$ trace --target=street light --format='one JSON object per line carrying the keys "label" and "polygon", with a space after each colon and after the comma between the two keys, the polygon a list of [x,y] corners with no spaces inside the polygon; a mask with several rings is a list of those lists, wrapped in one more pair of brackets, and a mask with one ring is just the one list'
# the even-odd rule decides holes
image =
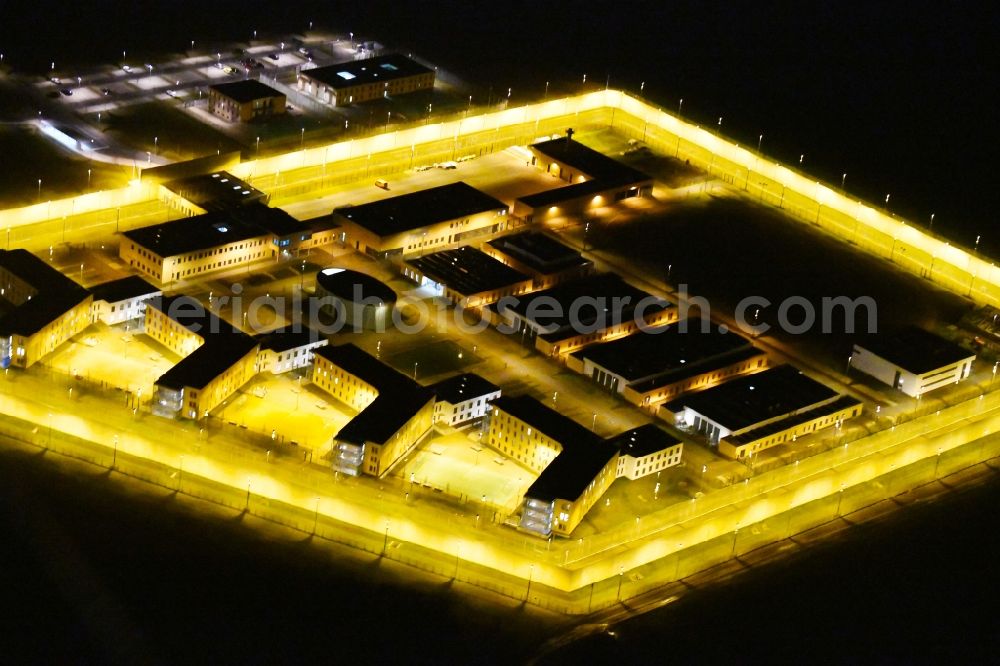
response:
{"label": "street light", "polygon": [[842,191],[845,189],[846,177],[847,176],[846,172],[842,174],[842,183],[841,187]]}
{"label": "street light", "polygon": [[258,135],[256,138],[256,156],[259,157],[259,150],[260,138]]}
{"label": "street light", "polygon": [[37,181],[38,197],[38,201],[40,201],[40,194],[42,182],[42,179],[39,178]]}
{"label": "street light", "polygon": [[758,151],[758,154],[761,150],[763,134],[762,132],[759,136],[757,153]]}
{"label": "street light", "polygon": [[302,127],[300,133],[300,150],[304,150],[304,127]]}
{"label": "street light", "polygon": [[89,190],[91,186],[91,179],[92,171],[93,170],[89,169],[87,170],[88,178],[87,186]]}

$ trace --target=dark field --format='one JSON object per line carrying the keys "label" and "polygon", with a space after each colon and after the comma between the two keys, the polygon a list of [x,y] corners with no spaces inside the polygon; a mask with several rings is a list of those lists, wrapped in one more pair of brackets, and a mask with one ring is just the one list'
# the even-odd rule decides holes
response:
{"label": "dark field", "polygon": [[169,497],[128,492],[117,480],[95,475],[88,468],[57,469],[47,460],[0,450],[0,579],[1,643],[6,658],[18,663],[256,663],[472,663],[499,664],[521,662],[546,636],[552,626],[512,602],[500,607],[454,592],[446,580],[411,581],[408,569],[388,569],[375,560],[247,528],[237,518],[207,515]]}
{"label": "dark field", "polygon": [[[822,299],[845,296],[851,299],[870,297],[876,305],[878,331],[888,331],[903,325],[953,323],[969,305],[964,299],[936,288],[928,282],[897,270],[888,262],[867,256],[807,225],[784,217],[777,211],[739,200],[713,199],[671,204],[666,213],[642,217],[633,221],[591,226],[588,239],[601,256],[628,257],[614,260],[619,266],[634,262],[661,286],[668,273],[671,286],[687,285],[688,295],[706,298],[713,310],[731,316],[740,300],[752,296],[765,298],[772,304],[761,308],[760,321],[773,327],[767,333],[814,356],[839,369],[844,364],[856,335],[848,332],[843,309],[833,309],[828,332],[822,331]],[[783,300],[796,296],[808,300],[816,314],[816,324],[803,334],[785,333],[779,328],[778,309]],[[854,330],[863,334],[868,328],[867,309],[858,307]],[[803,309],[797,305],[788,310],[788,320],[795,325],[803,321]],[[747,322],[752,323],[753,307],[746,310]]]}

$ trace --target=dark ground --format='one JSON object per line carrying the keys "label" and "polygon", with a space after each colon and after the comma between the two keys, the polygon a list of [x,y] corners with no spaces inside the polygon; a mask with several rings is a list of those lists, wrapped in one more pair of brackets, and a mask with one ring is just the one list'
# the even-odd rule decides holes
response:
{"label": "dark ground", "polygon": [[0,644],[11,663],[186,663],[341,663],[500,664],[521,662],[552,628],[515,604],[498,608],[451,591],[447,582],[414,584],[380,568],[379,563],[332,557],[329,551],[249,530],[236,519],[208,515],[174,499],[127,491],[119,482],[78,467],[58,469],[48,459],[2,450],[0,454],[0,590]]}
{"label": "dark ground", "polygon": [[[859,307],[853,334],[848,332],[842,308],[829,318],[829,333],[822,331],[822,298],[845,296],[851,299],[870,297],[877,307],[877,331],[889,331],[911,323],[930,327],[957,322],[970,303],[921,279],[898,270],[888,262],[864,254],[774,210],[740,200],[716,199],[677,203],[660,215],[649,215],[630,222],[615,222],[590,227],[590,245],[636,262],[663,283],[670,265],[670,282],[675,288],[686,283],[688,295],[706,298],[713,309],[731,316],[739,300],[751,296],[764,296],[772,305],[762,308],[760,321],[773,327],[767,333],[824,361],[832,368],[841,369],[851,351],[851,342],[868,329],[867,309]],[[779,304],[791,297],[807,298],[817,316],[816,325],[804,334],[783,333],[778,321]],[[793,325],[802,322],[803,310],[797,306],[789,310],[788,318]]]}

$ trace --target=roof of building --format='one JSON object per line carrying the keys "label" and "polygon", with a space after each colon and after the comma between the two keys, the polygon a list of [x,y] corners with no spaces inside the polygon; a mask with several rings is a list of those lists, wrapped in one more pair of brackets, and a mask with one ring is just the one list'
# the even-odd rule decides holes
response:
{"label": "roof of building", "polygon": [[737,334],[729,332],[721,332],[714,326],[704,332],[698,320],[690,320],[685,324],[676,324],[666,327],[650,328],[616,340],[590,345],[572,354],[576,357],[588,360],[621,377],[627,382],[633,382],[677,369],[685,369],[690,366],[750,347],[750,342]]}
{"label": "roof of building", "polygon": [[251,203],[266,201],[267,195],[246,182],[225,171],[216,171],[209,173],[190,176],[165,182],[164,186],[189,201],[206,210],[222,210]]}
{"label": "roof of building", "polygon": [[152,307],[161,312],[171,319],[207,341],[212,336],[245,335],[231,324],[223,320],[204,307],[202,303],[191,296],[179,295],[171,296],[158,296],[151,299],[147,302],[147,307]]}
{"label": "roof of building", "polygon": [[579,497],[594,478],[616,453],[617,449],[595,433],[569,418],[562,415],[530,396],[502,396],[493,401],[494,406],[526,423],[562,445],[562,450],[531,485],[525,495],[530,498],[548,501],[559,499],[575,500]]}
{"label": "roof of building", "polygon": [[245,80],[211,85],[210,89],[215,91],[239,103],[244,103],[251,102],[258,99],[274,97],[286,97],[283,93],[254,79]]}
{"label": "roof of building", "polygon": [[257,347],[258,341],[244,334],[208,337],[206,342],[158,378],[156,385],[178,390],[187,387],[201,389],[231,367]]}
{"label": "roof of building", "polygon": [[890,335],[873,335],[856,345],[911,373],[922,374],[975,357],[975,353],[923,329],[912,326],[900,330]]}
{"label": "roof of building", "polygon": [[335,213],[382,237],[388,236],[448,221],[467,217],[492,210],[507,210],[506,204],[460,181],[454,183],[380,200],[357,206],[337,208]]}
{"label": "roof of building", "polygon": [[301,70],[300,74],[325,84],[333,89],[340,89],[381,82],[432,72],[432,70],[400,54],[389,54],[372,58],[337,63],[327,66]]}
{"label": "roof of building", "polygon": [[511,257],[530,269],[544,275],[552,274],[569,269],[591,265],[591,261],[584,258],[578,252],[545,234],[535,231],[526,231],[500,237],[489,241],[489,245],[496,250]]}
{"label": "roof of building", "polygon": [[36,291],[29,300],[17,305],[5,314],[0,317],[0,335],[12,335],[31,336],[82,302],[90,298],[90,292],[25,249],[13,250],[0,250],[0,267],[29,284]]}
{"label": "roof of building", "polygon": [[506,265],[483,252],[470,246],[464,246],[459,248],[441,251],[408,260],[409,264],[426,276],[464,296],[502,289],[532,279],[527,275]]}
{"label": "roof of building", "polygon": [[530,148],[550,158],[571,166],[594,179],[605,181],[608,186],[612,184],[624,184],[651,180],[650,176],[592,149],[577,141],[567,137],[560,137],[555,139],[532,144]]}
{"label": "roof of building", "polygon": [[205,250],[252,239],[283,235],[294,227],[308,232],[308,228],[295,220],[282,210],[261,205],[250,205],[223,211],[216,211],[196,216],[124,232],[124,236],[138,245],[161,257],[170,257]]}
{"label": "roof of building", "polygon": [[[497,304],[496,309],[513,311],[522,317],[531,321],[547,332],[542,334],[543,339],[554,341],[583,332],[583,328],[603,328],[612,324],[631,320],[638,305],[649,305],[644,310],[648,315],[659,308],[671,307],[669,303],[631,285],[615,273],[604,273],[584,277],[561,283],[551,288],[521,296],[514,301]],[[604,309],[599,313],[594,305],[601,305]]]}
{"label": "roof of building", "polygon": [[738,446],[764,438],[776,433],[792,428],[798,425],[842,410],[857,405],[861,405],[860,401],[850,396],[841,396],[835,400],[812,409],[801,412],[797,414],[793,414],[781,419],[741,433],[728,436],[726,440],[735,446]]}
{"label": "roof of building", "polygon": [[[546,208],[584,197],[595,197],[603,194],[610,190],[616,189],[649,179],[648,177],[635,180],[628,178],[620,177],[615,179],[603,178],[570,184],[565,186],[546,190],[533,194],[520,197],[516,200],[533,209]],[[631,189],[637,189],[637,185]]]}
{"label": "roof of building", "polygon": [[161,294],[161,290],[138,276],[130,276],[108,282],[89,288],[96,301],[104,301],[108,303],[116,303],[145,296],[153,296]]}
{"label": "roof of building", "polygon": [[397,295],[394,290],[384,283],[366,274],[352,270],[340,268],[329,268],[319,271],[316,277],[317,285],[332,295],[346,301],[358,303],[365,301],[374,304],[389,304],[397,302]]}
{"label": "roof of building", "polygon": [[477,374],[473,373],[464,373],[440,381],[428,387],[436,395],[437,399],[454,405],[465,401],[498,392],[500,388]]}
{"label": "roof of building", "polygon": [[651,423],[631,429],[609,439],[609,443],[619,449],[622,455],[630,456],[635,458],[644,457],[673,447],[681,443],[677,438],[655,424]]}
{"label": "roof of building", "polygon": [[629,383],[628,388],[641,394],[650,392],[662,387],[681,382],[690,378],[719,370],[754,358],[759,357],[762,363],[766,359],[767,353],[749,345],[725,354],[712,357],[693,363],[688,363],[664,372]]}
{"label": "roof of building", "polygon": [[434,398],[433,392],[373,357],[352,344],[321,347],[315,353],[375,388],[379,395],[336,434],[338,440],[359,444],[369,441],[382,444],[395,433],[426,404]]}
{"label": "roof of building", "polygon": [[810,378],[791,365],[782,365],[762,372],[743,376],[704,390],[683,396],[664,405],[663,409],[676,413],[688,408],[736,433],[763,422],[780,417],[833,400],[838,395],[836,391]]}
{"label": "roof of building", "polygon": [[327,344],[328,340],[324,335],[314,329],[304,326],[295,329],[294,327],[280,329],[255,336],[262,348],[277,352],[283,352],[317,343]]}

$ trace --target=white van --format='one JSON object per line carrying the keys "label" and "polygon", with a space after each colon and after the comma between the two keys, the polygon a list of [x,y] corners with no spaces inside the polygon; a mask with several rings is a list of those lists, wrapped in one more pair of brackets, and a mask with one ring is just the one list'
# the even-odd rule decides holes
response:
{"label": "white van", "polygon": [[377,179],[375,182],[375,186],[385,190],[389,190],[389,185],[387,181],[383,179]]}

